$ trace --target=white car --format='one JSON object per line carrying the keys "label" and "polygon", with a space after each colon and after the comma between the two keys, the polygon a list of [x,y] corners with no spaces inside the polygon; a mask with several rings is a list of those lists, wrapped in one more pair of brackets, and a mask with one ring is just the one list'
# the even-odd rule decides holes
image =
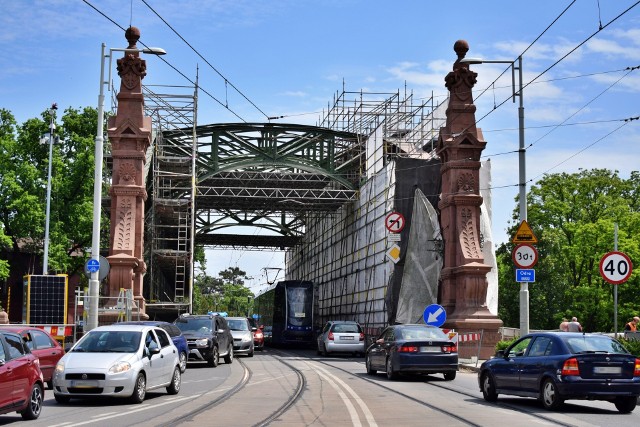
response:
{"label": "white car", "polygon": [[147,391],[164,387],[169,394],[177,394],[181,386],[181,374],[179,352],[166,332],[158,327],[142,325],[115,325],[101,326],[86,333],[57,363],[52,380],[55,400],[60,403],[67,403],[72,398],[93,398],[98,396],[121,397],[130,399],[133,403],[141,403],[144,399]]}
{"label": "white car", "polygon": [[356,321],[328,321],[323,328],[322,332],[317,339],[317,353],[326,356],[330,353],[352,353],[358,355],[363,355],[365,351],[365,336],[361,327]]}

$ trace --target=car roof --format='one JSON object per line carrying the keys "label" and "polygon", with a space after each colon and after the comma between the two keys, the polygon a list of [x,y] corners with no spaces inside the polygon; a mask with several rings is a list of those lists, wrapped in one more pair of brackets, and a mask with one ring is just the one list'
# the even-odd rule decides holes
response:
{"label": "car roof", "polygon": [[128,324],[124,324],[118,323],[119,324],[106,325],[95,328],[88,332],[99,331],[145,331],[153,328],[153,325]]}
{"label": "car roof", "polygon": [[17,332],[21,332],[27,330],[32,330],[37,329],[44,332],[47,332],[42,329],[33,326],[25,325],[0,325],[0,330],[5,331],[17,333]]}
{"label": "car roof", "polygon": [[340,324],[356,324],[359,322],[348,320],[330,320],[329,323]]}
{"label": "car roof", "polygon": [[238,320],[248,320],[248,318],[246,317],[228,317],[225,319]]}

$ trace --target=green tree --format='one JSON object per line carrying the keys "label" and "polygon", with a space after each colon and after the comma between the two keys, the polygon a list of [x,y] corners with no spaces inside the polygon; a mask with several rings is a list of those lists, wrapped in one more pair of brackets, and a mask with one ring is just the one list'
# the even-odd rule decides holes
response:
{"label": "green tree", "polygon": [[[56,122],[56,132],[61,142],[53,145],[49,229],[49,272],[72,274],[82,269],[85,260],[85,250],[91,245],[94,171],[94,136],[97,123],[97,111],[88,107],[80,111],[69,108],[62,114],[61,123]],[[49,155],[49,145],[40,143],[43,134],[49,131],[50,115],[49,109],[42,113],[41,118],[31,118],[18,127],[12,114],[7,109],[0,109],[0,206],[0,228],[11,241],[9,250],[17,253],[19,245],[23,250],[39,253],[43,252]],[[103,221],[103,237],[108,238],[108,221]]]}
{"label": "green tree", "polygon": [[[613,331],[613,287],[602,279],[599,272],[599,262],[603,255],[614,249],[614,224],[618,224],[618,249],[636,260],[640,259],[640,239],[636,236],[640,222],[640,204],[636,198],[640,191],[640,176],[635,171],[628,180],[620,178],[617,171],[594,169],[571,174],[564,173],[547,175],[530,189],[528,196],[528,222],[538,238],[539,261],[536,267],[536,282],[529,285],[530,305],[530,329],[556,329],[563,317],[577,316],[587,331]],[[514,267],[510,255],[514,245],[510,243],[501,245],[497,252],[499,267],[499,314],[506,325],[519,326],[519,288],[514,279]],[[619,328],[627,317],[637,313],[640,294],[638,287],[638,275],[634,273],[626,284],[618,285],[619,299]],[[512,235],[515,231],[517,224],[510,231]]]}

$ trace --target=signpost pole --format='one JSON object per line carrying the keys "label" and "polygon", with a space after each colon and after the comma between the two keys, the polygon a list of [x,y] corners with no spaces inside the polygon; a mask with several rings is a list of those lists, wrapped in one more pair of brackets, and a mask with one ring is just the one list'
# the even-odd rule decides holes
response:
{"label": "signpost pole", "polygon": [[[617,314],[618,306],[618,286],[614,284],[614,329],[615,337],[617,340],[618,334]],[[614,251],[618,251],[618,224],[614,222]]]}

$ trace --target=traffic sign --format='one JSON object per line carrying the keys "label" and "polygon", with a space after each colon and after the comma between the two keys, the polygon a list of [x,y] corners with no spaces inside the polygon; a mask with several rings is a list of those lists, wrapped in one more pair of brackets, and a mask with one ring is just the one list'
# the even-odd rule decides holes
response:
{"label": "traffic sign", "polygon": [[400,255],[401,250],[400,248],[397,244],[393,244],[386,252],[386,256],[395,263],[397,263],[400,259]]}
{"label": "traffic sign", "polygon": [[535,270],[533,269],[516,269],[516,282],[535,282]]}
{"label": "traffic sign", "polygon": [[86,270],[91,273],[94,273],[99,271],[100,267],[100,263],[98,259],[91,258],[93,259],[89,259],[86,263]]}
{"label": "traffic sign", "polygon": [[627,281],[632,273],[633,266],[629,257],[624,253],[616,251],[613,251],[606,254],[601,258],[599,266],[600,273],[604,280],[613,285],[621,284]]}
{"label": "traffic sign", "polygon": [[444,309],[441,305],[435,304],[431,304],[424,309],[423,318],[426,324],[432,326],[439,327],[443,325],[446,319],[446,313]]}
{"label": "traffic sign", "polygon": [[406,222],[404,217],[401,213],[397,212],[392,212],[386,216],[385,221],[385,225],[388,231],[395,233],[400,233],[404,228]]}
{"label": "traffic sign", "polygon": [[519,226],[512,240],[513,243],[525,243],[534,244],[539,242],[526,220],[523,220]]}
{"label": "traffic sign", "polygon": [[519,244],[513,249],[512,254],[512,259],[514,263],[518,268],[525,269],[535,266],[538,260],[538,253],[535,247],[529,244]]}

